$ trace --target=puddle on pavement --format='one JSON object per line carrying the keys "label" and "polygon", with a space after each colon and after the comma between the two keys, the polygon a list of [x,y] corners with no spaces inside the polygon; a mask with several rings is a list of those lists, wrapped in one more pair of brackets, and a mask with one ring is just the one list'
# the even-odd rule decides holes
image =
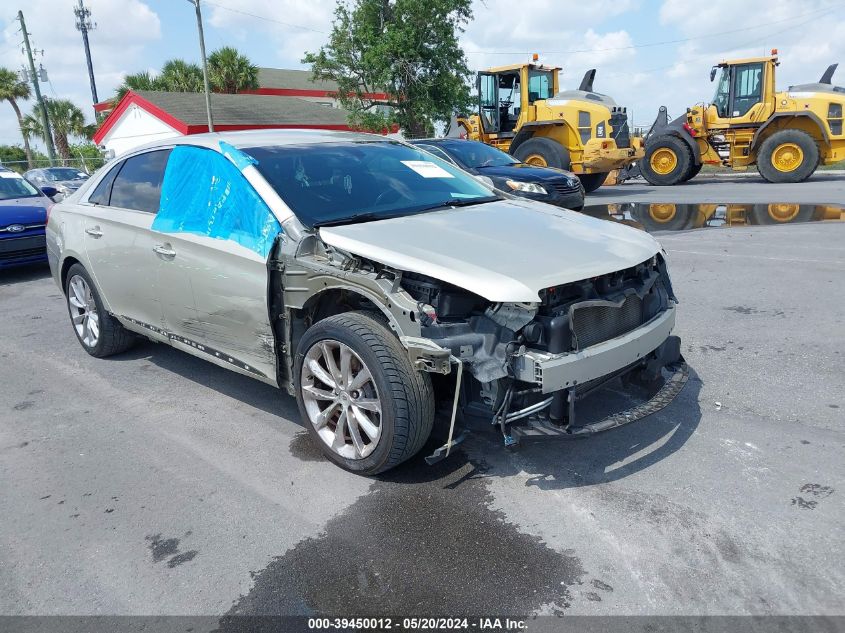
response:
{"label": "puddle on pavement", "polygon": [[522,533],[498,511],[490,508],[492,499],[483,467],[476,466],[460,453],[430,468],[419,457],[378,479],[369,493],[326,524],[324,532],[302,541],[260,571],[253,573],[254,584],[250,592],[239,599],[220,623],[220,631],[237,630],[239,615],[295,615],[340,614],[351,616],[417,614],[423,607],[427,613],[521,615],[544,606],[562,614],[572,600],[571,586],[581,584],[585,573],[577,556],[552,550],[536,537]]}
{"label": "puddle on pavement", "polygon": [[651,203],[627,202],[585,206],[582,212],[593,217],[626,224],[649,232],[676,231],[704,228],[731,228],[749,226],[774,225],[826,221],[845,221],[845,206],[830,204],[767,203]]}

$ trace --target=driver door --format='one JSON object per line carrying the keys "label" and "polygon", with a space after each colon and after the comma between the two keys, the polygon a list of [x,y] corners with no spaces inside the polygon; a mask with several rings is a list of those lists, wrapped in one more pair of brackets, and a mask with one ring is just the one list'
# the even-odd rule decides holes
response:
{"label": "driver door", "polygon": [[759,62],[739,65],[732,67],[730,119],[732,126],[756,122],[767,119],[768,114],[763,98],[764,86],[766,78],[764,64]]}
{"label": "driver door", "polygon": [[497,133],[501,130],[498,88],[498,76],[494,74],[484,73],[479,73],[478,78],[479,108],[479,112],[482,128],[485,133]]}

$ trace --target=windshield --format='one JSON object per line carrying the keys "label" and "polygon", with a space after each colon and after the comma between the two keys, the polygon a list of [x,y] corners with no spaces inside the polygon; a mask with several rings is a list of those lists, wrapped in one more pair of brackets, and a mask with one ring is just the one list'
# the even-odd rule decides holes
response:
{"label": "windshield", "polygon": [[27,181],[17,175],[4,172],[0,174],[0,200],[8,200],[17,198],[40,197],[40,191]]}
{"label": "windshield", "polygon": [[718,116],[722,118],[728,117],[729,94],[730,82],[730,67],[723,67],[718,82],[716,92],[713,99],[713,103],[716,107]]}
{"label": "windshield", "polygon": [[242,150],[259,161],[256,167],[303,224],[312,227],[408,215],[454,204],[479,203],[498,199],[497,195],[468,174],[428,153],[397,142],[386,141],[346,142],[247,148]]}
{"label": "windshield", "polygon": [[53,169],[45,170],[46,179],[52,181],[60,181],[82,179],[87,178],[87,174],[75,169],[67,168],[55,168]]}
{"label": "windshield", "polygon": [[497,149],[481,143],[469,141],[458,142],[450,143],[446,148],[450,153],[454,155],[459,162],[470,168],[478,168],[492,166],[503,166],[516,164],[519,162],[508,154]]}

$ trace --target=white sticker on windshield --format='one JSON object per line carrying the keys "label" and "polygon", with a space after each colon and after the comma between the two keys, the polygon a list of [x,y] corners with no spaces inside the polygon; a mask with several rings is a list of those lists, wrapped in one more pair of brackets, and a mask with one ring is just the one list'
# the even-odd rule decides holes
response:
{"label": "white sticker on windshield", "polygon": [[407,161],[399,161],[420,175],[425,178],[454,178],[454,176],[435,163],[424,161],[411,160]]}
{"label": "white sticker on windshield", "polygon": [[0,177],[3,178],[13,179],[22,178],[16,173],[12,172],[0,171]]}

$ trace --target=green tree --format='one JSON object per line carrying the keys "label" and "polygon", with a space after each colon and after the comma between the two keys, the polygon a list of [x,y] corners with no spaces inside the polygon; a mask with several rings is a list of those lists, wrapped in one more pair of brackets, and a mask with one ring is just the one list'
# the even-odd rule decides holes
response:
{"label": "green tree", "polygon": [[213,91],[223,93],[234,94],[246,90],[258,88],[258,68],[248,58],[233,47],[223,47],[211,53],[208,58],[209,82]]}
{"label": "green tree", "polygon": [[25,171],[27,167],[32,168],[32,161],[26,154],[25,150],[21,147],[16,145],[0,145],[0,164],[10,169],[20,172]]}
{"label": "green tree", "polygon": [[[339,0],[329,41],[317,53],[306,53],[302,63],[311,64],[314,78],[318,80],[334,80],[339,86],[337,97],[350,114],[351,124],[376,131],[395,123],[412,137],[432,134],[434,121],[448,121],[455,110],[464,110],[470,103],[469,81],[470,73],[464,53],[458,42],[458,36],[472,16],[471,0],[354,0],[350,3]],[[387,92],[388,102],[379,102],[364,95],[377,92]],[[389,112],[373,109],[380,103],[391,107]]]}
{"label": "green tree", "polygon": [[166,62],[162,68],[160,75],[156,79],[156,83],[160,83],[161,89],[171,92],[202,92],[204,88],[202,70],[197,64],[189,63],[179,59],[173,59]]}
{"label": "green tree", "polygon": [[113,100],[116,103],[120,101],[126,93],[130,91],[145,90],[151,91],[163,89],[159,79],[152,76],[149,72],[145,71],[125,76],[123,82],[118,88],[115,96]]}
{"label": "green tree", "polygon": [[33,154],[29,142],[29,138],[24,131],[23,116],[17,101],[18,99],[25,100],[29,99],[31,95],[29,85],[25,82],[21,80],[17,73],[11,70],[0,67],[0,101],[8,101],[16,115],[23,139],[24,150],[29,168],[33,168]]}
{"label": "green tree", "polygon": [[[66,160],[71,158],[69,137],[89,138],[93,126],[86,125],[82,110],[69,100],[51,100],[46,101],[47,110],[53,134],[53,140],[56,148],[62,158]],[[23,128],[26,134],[39,137],[46,140],[46,134],[41,122],[40,114],[36,111],[25,117],[23,121]]]}

